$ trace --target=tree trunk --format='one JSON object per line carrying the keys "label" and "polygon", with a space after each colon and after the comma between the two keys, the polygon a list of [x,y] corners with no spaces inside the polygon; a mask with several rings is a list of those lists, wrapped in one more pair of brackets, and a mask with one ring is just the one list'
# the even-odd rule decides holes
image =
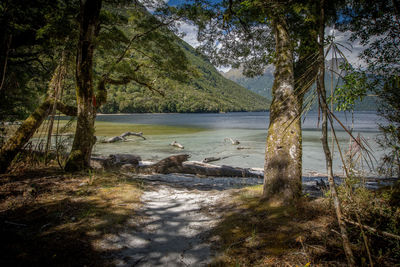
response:
{"label": "tree trunk", "polygon": [[276,55],[274,79],[274,83],[272,89],[273,98],[270,110],[270,121],[267,139],[264,172],[264,178],[263,199],[278,201],[284,204],[290,203],[297,199],[301,194],[301,176],[302,172],[301,157],[301,124],[300,126],[301,102],[295,92],[293,62],[293,57],[289,34],[286,22],[284,17],[279,15],[274,17],[273,24],[276,46]]}
{"label": "tree trunk", "polygon": [[81,2],[80,23],[80,32],[77,55],[76,66],[76,90],[78,114],[77,115],[77,125],[74,139],[72,149],[65,166],[65,170],[70,171],[75,171],[90,168],[90,158],[92,149],[95,142],[94,129],[94,125],[96,114],[96,101],[93,88],[93,79],[92,75],[94,44],[100,28],[99,21],[99,16],[101,8],[102,0],[87,0]]}
{"label": "tree trunk", "polygon": [[326,99],[326,91],[324,81],[325,72],[324,41],[324,30],[325,26],[324,11],[324,0],[320,0],[320,21],[319,36],[320,40],[319,51],[319,72],[317,82],[317,90],[319,97],[320,107],[322,111],[322,135],[321,139],[326,160],[326,164],[329,184],[331,193],[338,222],[341,234],[343,245],[347,260],[349,266],[355,266],[355,263],[347,233],[345,222],[343,221],[341,208],[340,201],[338,197],[334,180],[332,164],[332,158],[328,142],[328,130],[327,126],[328,114],[328,105]]}
{"label": "tree trunk", "polygon": [[[31,138],[35,132],[37,130],[48,115],[54,103],[53,99],[48,98],[26,119],[10,139],[7,140],[7,141],[1,149],[0,158],[0,173],[5,173],[16,156],[25,145]],[[58,101],[56,106],[58,110],[67,115],[74,116],[77,112],[75,108],[66,106]]]}

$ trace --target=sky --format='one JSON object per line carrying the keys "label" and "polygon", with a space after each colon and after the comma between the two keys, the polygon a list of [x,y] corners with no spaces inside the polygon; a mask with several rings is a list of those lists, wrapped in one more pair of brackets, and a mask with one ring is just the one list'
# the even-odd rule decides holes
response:
{"label": "sky", "polygon": [[[363,46],[357,41],[351,42],[348,40],[350,36],[350,32],[342,32],[335,30],[332,28],[326,28],[326,34],[333,35],[335,36],[335,41],[349,49],[342,49],[343,53],[349,62],[351,64],[355,67],[362,66],[364,65],[362,61],[358,58],[359,54],[364,50]],[[185,33],[185,37],[181,38],[192,46],[196,48],[200,45],[199,41],[197,39],[197,27],[193,25],[183,22],[179,28],[181,32]],[[229,66],[215,66],[220,71],[226,72],[231,69]],[[333,57],[331,51],[327,56],[327,60],[329,60]]]}

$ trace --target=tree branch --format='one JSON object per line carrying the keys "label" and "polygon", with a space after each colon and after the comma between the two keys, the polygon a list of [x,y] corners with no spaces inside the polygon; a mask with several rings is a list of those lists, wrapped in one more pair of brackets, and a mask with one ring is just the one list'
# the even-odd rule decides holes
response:
{"label": "tree branch", "polygon": [[367,230],[376,234],[377,234],[392,238],[399,240],[400,240],[400,236],[398,235],[393,234],[388,232],[382,231],[372,227],[361,224],[345,218],[342,219],[348,223],[361,227]]}

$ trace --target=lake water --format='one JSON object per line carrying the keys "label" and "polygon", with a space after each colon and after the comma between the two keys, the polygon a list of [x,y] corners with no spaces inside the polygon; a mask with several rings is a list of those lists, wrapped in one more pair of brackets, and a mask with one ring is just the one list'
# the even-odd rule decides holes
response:
{"label": "lake water", "polygon": [[[252,167],[263,168],[267,130],[269,122],[269,112],[239,112],[217,114],[213,113],[185,114],[132,114],[110,115],[99,115],[96,120],[109,122],[141,124],[179,126],[200,128],[204,130],[194,133],[187,134],[161,135],[148,135],[144,132],[148,140],[132,137],[132,141],[109,144],[98,143],[95,148],[94,153],[107,155],[114,153],[130,153],[139,155],[145,160],[158,160],[173,154],[182,153],[187,153],[191,155],[191,160],[202,160],[207,157],[228,157],[214,163],[220,165],[229,165],[241,167]],[[320,140],[321,133],[318,127],[318,112],[309,112],[303,121],[303,169],[304,173],[317,172],[325,172],[325,161]],[[377,123],[381,119],[373,112],[355,112],[353,133],[356,137],[360,133],[368,142],[377,160],[382,154],[375,140],[379,132]],[[348,149],[349,135],[336,124],[337,134],[343,150]],[[334,169],[337,174],[343,173],[342,166],[337,148],[334,150]],[[349,129],[352,125],[351,115],[342,113],[335,114]],[[228,137],[239,140],[240,146],[247,148],[241,150],[224,139]],[[186,149],[181,150],[168,145],[175,140],[183,145]],[[132,131],[142,131],[133,125]]]}

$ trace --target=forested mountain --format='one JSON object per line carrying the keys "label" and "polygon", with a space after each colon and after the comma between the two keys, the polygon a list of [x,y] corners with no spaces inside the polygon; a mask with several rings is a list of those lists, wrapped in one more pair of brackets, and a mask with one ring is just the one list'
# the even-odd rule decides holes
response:
{"label": "forested mountain", "polygon": [[191,66],[194,70],[187,81],[179,81],[163,77],[161,79],[162,89],[165,94],[164,96],[139,85],[132,83],[126,85],[112,86],[108,89],[108,102],[101,108],[101,112],[105,113],[162,112],[216,112],[239,111],[255,111],[266,110],[269,106],[270,101],[228,79],[224,78],[207,59],[193,49],[190,45],[176,37],[175,44],[184,50],[186,56]]}
{"label": "forested mountain", "polygon": [[[220,72],[224,77],[231,80],[252,91],[268,99],[272,99],[272,93],[271,89],[273,84],[274,74],[274,70],[272,66],[268,66],[264,71],[263,75],[250,78],[243,75],[241,69],[232,69],[226,72]],[[372,110],[376,110],[377,106],[376,97],[368,95],[361,101],[356,101],[355,110],[364,111]],[[341,80],[338,81],[338,75],[333,72],[333,82],[331,78],[332,76],[330,71],[325,72],[325,85],[328,90],[327,94],[330,95],[331,89],[331,82],[334,88],[338,83],[339,87],[341,84]],[[331,65],[333,68],[334,72],[338,73],[338,63],[340,66],[341,60],[336,61],[328,60],[326,63],[326,67],[329,71]],[[315,109],[317,108],[317,103],[314,103],[312,108]]]}

